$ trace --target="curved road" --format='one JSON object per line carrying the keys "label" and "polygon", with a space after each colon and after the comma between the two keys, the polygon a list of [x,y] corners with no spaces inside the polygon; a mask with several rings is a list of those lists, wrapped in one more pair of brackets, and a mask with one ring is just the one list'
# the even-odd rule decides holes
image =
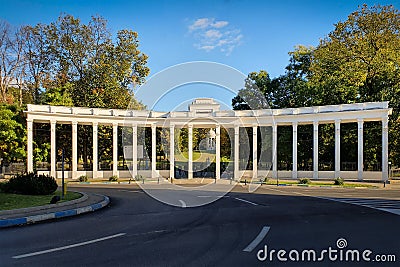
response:
{"label": "curved road", "polygon": [[[238,186],[225,197],[211,204],[195,208],[181,208],[169,206],[156,201],[134,185],[111,185],[81,186],[72,189],[79,191],[90,191],[111,196],[111,205],[97,212],[66,219],[27,226],[0,230],[0,266],[211,266],[375,266],[400,266],[400,215],[393,214],[363,206],[340,202],[336,200],[369,199],[375,196],[375,201],[400,209],[400,194],[398,190],[370,189],[348,189],[285,187],[264,186],[251,195],[246,188]],[[346,254],[346,249],[358,250],[362,253],[366,248],[372,252],[368,257],[370,262],[340,259],[340,250],[337,243],[338,238],[348,244],[342,248],[342,253]],[[266,245],[268,253],[282,249],[287,252],[280,258],[287,259],[286,263],[277,258],[276,252],[271,257],[260,261],[256,255],[263,257]],[[322,259],[320,252],[329,248],[338,250],[336,261],[332,261],[325,252]],[[301,262],[303,250],[313,250],[317,253],[316,264],[308,251]],[[290,250],[299,251],[299,261],[294,251],[291,255],[293,259],[288,259]],[[377,262],[376,255],[392,262]]]}

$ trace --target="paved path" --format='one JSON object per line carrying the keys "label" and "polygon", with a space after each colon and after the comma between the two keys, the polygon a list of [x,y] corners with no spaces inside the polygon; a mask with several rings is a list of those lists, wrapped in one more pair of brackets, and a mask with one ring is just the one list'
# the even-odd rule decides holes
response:
{"label": "paved path", "polygon": [[[379,189],[348,189],[263,186],[250,195],[247,187],[239,186],[217,201],[207,205],[194,208],[175,207],[163,204],[145,193],[137,185],[91,185],[78,187],[74,190],[109,195],[111,200],[109,207],[88,215],[73,217],[67,220],[52,221],[27,227],[15,227],[0,230],[0,266],[205,266],[398,266],[398,262],[376,263],[332,261],[326,258],[316,263],[287,261],[281,262],[274,256],[272,264],[269,260],[260,261],[256,256],[268,245],[268,251],[283,249],[289,251],[293,249],[301,250],[310,249],[321,251],[330,247],[337,249],[338,240],[345,240],[349,248],[363,250],[368,249],[373,252],[372,257],[383,254],[394,255],[399,259],[400,229],[392,226],[400,224],[400,216],[370,208],[324,199],[322,197],[362,198],[373,197],[396,201],[399,191]],[[199,198],[206,198],[208,193],[195,188]],[[177,194],[172,189],[165,193]]]}

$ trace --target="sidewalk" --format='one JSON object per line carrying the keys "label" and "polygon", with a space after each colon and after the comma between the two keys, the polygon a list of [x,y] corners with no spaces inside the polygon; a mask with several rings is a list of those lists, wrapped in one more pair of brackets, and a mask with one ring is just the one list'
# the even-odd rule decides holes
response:
{"label": "sidewalk", "polygon": [[81,198],[75,200],[59,203],[46,205],[42,206],[11,210],[0,211],[0,228],[34,223],[46,220],[57,219],[81,214],[94,211],[102,208],[108,205],[110,201],[107,196],[91,193],[85,193],[79,192],[82,194]]}

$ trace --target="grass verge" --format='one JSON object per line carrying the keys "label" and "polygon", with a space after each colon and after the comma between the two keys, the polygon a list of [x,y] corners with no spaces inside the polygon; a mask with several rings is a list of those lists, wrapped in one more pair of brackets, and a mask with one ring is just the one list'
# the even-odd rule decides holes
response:
{"label": "grass verge", "polygon": [[[7,210],[23,208],[38,206],[49,204],[52,197],[56,195],[60,195],[60,191],[58,191],[50,195],[30,195],[12,194],[4,193],[0,192],[0,210]],[[60,202],[70,201],[81,197],[81,193],[71,192],[67,192],[66,196]]]}

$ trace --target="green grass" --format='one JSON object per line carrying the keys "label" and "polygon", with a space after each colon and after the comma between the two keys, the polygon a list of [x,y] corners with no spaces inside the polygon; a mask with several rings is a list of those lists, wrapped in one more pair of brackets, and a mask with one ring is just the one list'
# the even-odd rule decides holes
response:
{"label": "green grass", "polygon": [[[49,204],[51,199],[55,195],[60,195],[60,191],[58,191],[51,195],[26,195],[16,194],[0,193],[0,210],[6,210],[24,208],[44,205]],[[82,196],[81,194],[74,192],[67,192],[67,193],[63,200],[59,201],[62,202],[76,199]]]}
{"label": "green grass", "polygon": [[[202,153],[197,151],[193,151],[193,161],[204,162],[206,162],[207,158],[211,161],[213,161],[215,157],[215,153],[204,152]],[[188,152],[186,151],[183,152],[175,154],[175,161],[181,161],[183,162],[188,161]]]}

